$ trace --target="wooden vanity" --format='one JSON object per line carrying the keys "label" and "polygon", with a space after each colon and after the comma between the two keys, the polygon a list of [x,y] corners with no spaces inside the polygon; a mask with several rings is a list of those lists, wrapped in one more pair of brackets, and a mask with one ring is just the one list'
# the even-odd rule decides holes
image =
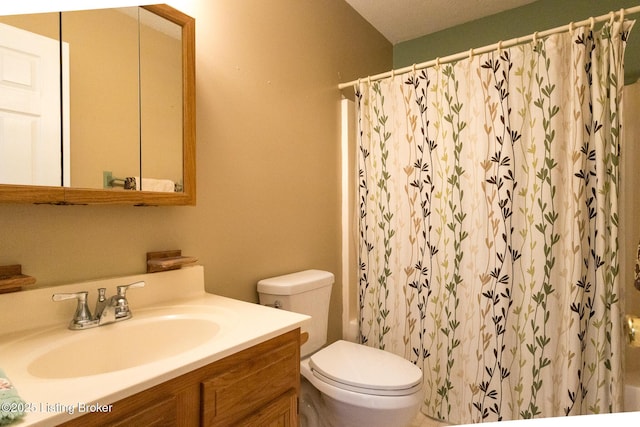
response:
{"label": "wooden vanity", "polygon": [[69,421],[62,426],[178,426],[298,426],[297,401],[299,386],[300,332],[296,329],[169,381],[165,382],[105,407],[106,413],[94,412]]}

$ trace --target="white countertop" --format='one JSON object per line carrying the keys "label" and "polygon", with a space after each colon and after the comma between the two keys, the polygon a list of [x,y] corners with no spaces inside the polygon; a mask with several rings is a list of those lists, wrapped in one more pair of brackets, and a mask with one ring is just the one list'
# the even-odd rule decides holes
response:
{"label": "white countertop", "polygon": [[[98,409],[95,405],[108,409],[109,404],[297,328],[306,320],[307,316],[204,293],[203,269],[200,265],[173,271],[141,275],[0,295],[0,313],[3,313],[0,328],[0,365],[27,405],[28,414],[20,421],[10,425],[16,426],[57,424],[82,415],[82,411]],[[185,307],[205,310],[218,320],[220,328],[212,339],[183,353],[138,366],[86,377],[43,379],[30,374],[26,365],[50,343],[66,339],[81,339],[83,335],[105,328],[115,328],[137,318],[144,319],[159,310],[165,313],[174,309],[178,311]],[[53,303],[51,293],[88,290],[92,310],[98,287],[107,287],[107,294],[112,295],[116,286],[140,280],[147,282],[145,288],[131,290],[128,296],[134,319],[85,331],[70,331],[66,327],[75,309],[75,301]],[[92,348],[86,348],[86,354],[78,354],[77,358],[92,358]],[[40,341],[43,345],[31,345]]]}

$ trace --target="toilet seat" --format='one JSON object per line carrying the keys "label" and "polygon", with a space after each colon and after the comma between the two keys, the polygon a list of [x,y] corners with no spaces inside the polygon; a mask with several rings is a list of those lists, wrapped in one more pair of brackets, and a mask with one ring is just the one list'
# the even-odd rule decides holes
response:
{"label": "toilet seat", "polygon": [[365,394],[383,396],[403,396],[412,394],[421,389],[422,383],[422,373],[420,369],[410,362],[392,353],[362,345],[340,340],[312,355],[309,359],[309,367],[317,379],[342,389]]}

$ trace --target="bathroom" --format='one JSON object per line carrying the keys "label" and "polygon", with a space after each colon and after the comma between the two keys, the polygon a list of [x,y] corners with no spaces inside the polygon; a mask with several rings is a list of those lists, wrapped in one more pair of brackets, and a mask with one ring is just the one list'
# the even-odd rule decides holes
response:
{"label": "bathroom", "polygon": [[[0,203],[0,265],[21,264],[25,273],[37,277],[39,285],[54,286],[97,278],[137,274],[144,271],[146,252],[179,247],[184,253],[196,255],[205,267],[205,282],[209,292],[246,301],[257,301],[256,282],[263,278],[314,267],[336,274],[330,312],[329,341],[340,339],[343,330],[342,299],[340,145],[339,83],[391,69],[400,53],[342,0],[311,1],[233,1],[175,0],[166,3],[196,18],[197,74],[197,204],[193,206],[149,207],[119,206],[60,206]],[[496,30],[480,35],[475,33],[460,40],[447,39],[439,43],[459,52],[476,45],[483,45],[507,38],[636,5],[636,1],[568,1],[578,12],[558,6],[554,0],[540,0],[525,10],[539,19],[531,28],[515,25],[517,33],[499,34]],[[640,307],[640,295],[628,287],[627,305]],[[415,59],[416,63],[448,52],[428,51]],[[508,20],[517,15],[513,10],[496,19]],[[627,58],[640,54],[632,51],[630,42]],[[639,358],[627,355],[628,363]]]}

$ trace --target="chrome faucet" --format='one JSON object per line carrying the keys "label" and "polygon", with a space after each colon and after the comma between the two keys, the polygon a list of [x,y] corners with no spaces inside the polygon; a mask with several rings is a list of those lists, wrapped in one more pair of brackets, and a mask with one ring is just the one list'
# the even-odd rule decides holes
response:
{"label": "chrome faucet", "polygon": [[73,293],[57,293],[52,296],[52,301],[61,301],[71,299],[77,299],[77,307],[72,320],[69,325],[69,329],[76,330],[87,329],[131,318],[132,314],[126,296],[127,289],[145,287],[145,281],[139,281],[127,285],[117,286],[115,295],[107,299],[106,296],[106,288],[99,288],[95,311],[92,317],[87,301],[88,292],[84,291]]}

